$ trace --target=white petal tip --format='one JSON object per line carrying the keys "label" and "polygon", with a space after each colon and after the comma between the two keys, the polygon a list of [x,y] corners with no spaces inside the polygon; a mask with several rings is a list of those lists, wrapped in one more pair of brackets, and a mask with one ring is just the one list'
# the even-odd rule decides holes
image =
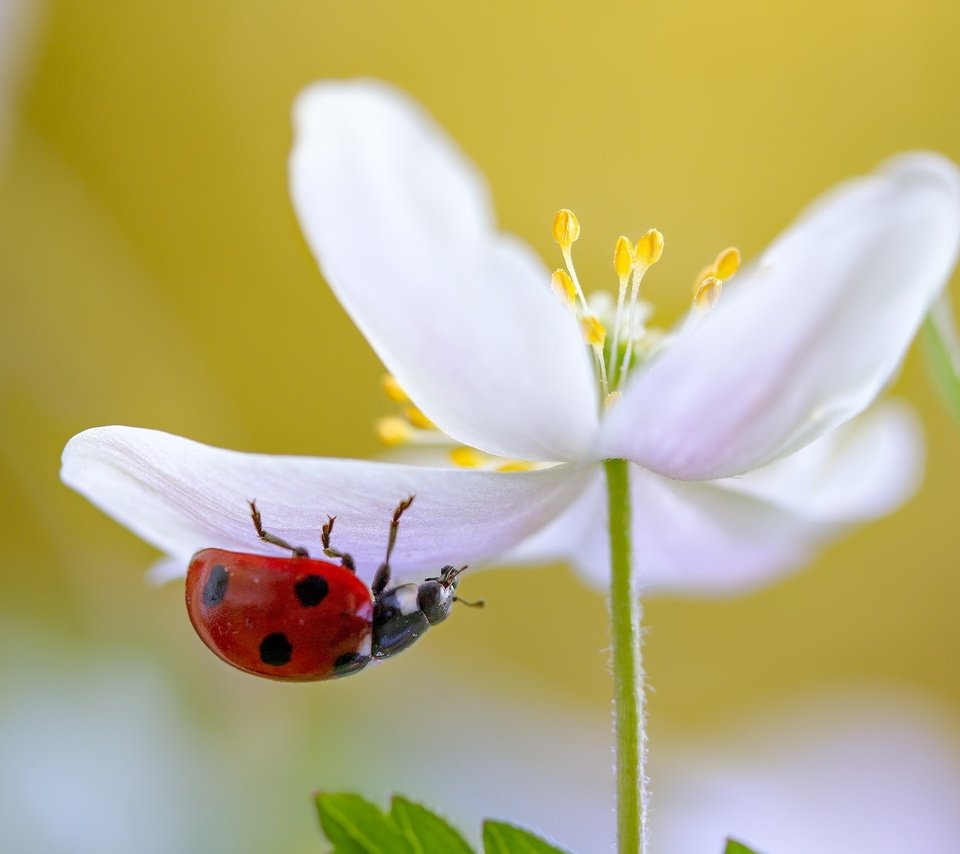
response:
{"label": "white petal tip", "polygon": [[181,579],[186,575],[187,564],[179,559],[166,557],[160,559],[153,564],[146,573],[145,579],[148,585],[156,587]]}
{"label": "white petal tip", "polygon": [[895,174],[916,176],[925,175],[940,181],[951,188],[954,193],[960,194],[960,170],[951,159],[937,152],[921,150],[900,153],[892,156],[879,165],[878,171],[887,174]]}

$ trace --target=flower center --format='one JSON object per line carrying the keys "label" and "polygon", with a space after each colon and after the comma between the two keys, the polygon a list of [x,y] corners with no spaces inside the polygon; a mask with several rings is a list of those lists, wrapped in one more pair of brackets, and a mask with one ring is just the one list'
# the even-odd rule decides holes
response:
{"label": "flower center", "polygon": [[[648,229],[634,244],[624,235],[616,240],[613,262],[619,285],[615,302],[609,293],[601,291],[585,296],[573,262],[572,249],[580,234],[580,222],[570,209],[561,209],[553,220],[553,236],[561,250],[566,269],[557,269],[551,276],[553,293],[575,314],[594,363],[604,409],[615,404],[630,373],[669,343],[670,337],[662,330],[646,326],[653,310],[651,304],[640,298],[640,287],[645,274],[662,256],[664,241],[662,234],[655,228]],[[398,413],[377,420],[376,429],[380,440],[390,448],[419,446],[426,458],[436,464],[438,451],[447,462],[459,467],[511,472],[535,469],[549,464],[496,457],[457,442],[434,425],[412,401],[393,376],[387,374],[382,381],[383,392],[398,408]],[[721,251],[713,263],[703,268],[694,281],[692,307],[688,323],[698,323],[718,302],[724,284],[738,271],[741,254],[733,247]]]}
{"label": "flower center", "polygon": [[[633,369],[660,350],[669,339],[661,330],[647,328],[646,322],[652,312],[650,304],[640,299],[640,288],[644,275],[661,257],[664,244],[663,235],[655,228],[648,229],[634,244],[625,236],[618,237],[614,250],[614,267],[619,283],[615,310],[608,295],[603,292],[592,294],[589,300],[585,297],[573,263],[572,248],[581,231],[578,219],[570,209],[561,209],[553,220],[553,236],[561,250],[566,269],[556,269],[551,280],[554,292],[577,316],[586,344],[591,349],[605,408],[619,399],[625,380]],[[722,251],[712,264],[702,269],[694,284],[692,322],[697,322],[717,304],[724,283],[736,273],[740,263],[740,253],[732,247]],[[606,331],[612,327],[612,337]]]}

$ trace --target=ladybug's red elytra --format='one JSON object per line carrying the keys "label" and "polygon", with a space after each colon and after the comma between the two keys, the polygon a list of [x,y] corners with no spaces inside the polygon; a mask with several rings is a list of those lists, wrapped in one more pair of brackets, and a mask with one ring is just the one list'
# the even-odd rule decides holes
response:
{"label": "ladybug's red elytra", "polygon": [[374,660],[385,659],[411,646],[426,630],[447,618],[455,601],[459,575],[468,567],[443,566],[439,575],[420,584],[409,583],[390,587],[390,561],[402,514],[413,503],[413,495],[399,504],[392,515],[385,558],[369,587],[356,576],[352,557],[330,546],[335,517],[329,517],[321,532],[324,555],[340,560],[339,564],[310,558],[305,548],[292,546],[264,530],[256,503],[250,502],[252,521],[260,540],[290,551],[291,557],[274,557],[209,548],[198,551],[191,560],[186,578],[186,603],[190,620],[201,639],[221,659],[246,673],[285,681],[311,681],[331,679],[355,673]]}

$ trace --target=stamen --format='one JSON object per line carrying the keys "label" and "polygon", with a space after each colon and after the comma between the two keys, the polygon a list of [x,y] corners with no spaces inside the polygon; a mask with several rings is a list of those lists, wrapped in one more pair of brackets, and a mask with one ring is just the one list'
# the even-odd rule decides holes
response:
{"label": "stamen", "polygon": [[605,341],[606,331],[600,320],[594,315],[588,315],[581,318],[580,322],[584,338],[589,345],[595,348],[602,348]]}
{"label": "stamen", "polygon": [[585,340],[593,349],[600,375],[602,393],[606,395],[608,388],[607,374],[603,351],[603,347],[606,336],[606,329],[595,315],[586,315],[580,318],[581,329]]}
{"label": "stamen", "polygon": [[614,257],[614,264],[616,272],[621,281],[626,279],[632,271],[634,266],[634,250],[629,239],[624,236],[620,236],[616,243]]}
{"label": "stamen", "polygon": [[628,279],[635,266],[634,248],[629,239],[621,235],[616,242],[614,256],[614,267],[618,277],[619,283],[616,310],[614,322],[614,334],[610,354],[611,372],[615,368],[619,352],[619,346],[623,324],[623,309]]}
{"label": "stamen", "polygon": [[404,416],[411,425],[422,430],[437,430],[436,425],[428,418],[423,414],[424,413],[412,404],[404,408]]}
{"label": "stamen", "polygon": [[385,374],[381,380],[381,387],[383,391],[389,399],[396,403],[406,403],[410,400],[405,392],[392,374]]}
{"label": "stamen", "polygon": [[452,441],[449,437],[437,428],[422,428],[414,426],[406,419],[396,416],[387,416],[377,420],[375,426],[376,433],[381,442],[390,447],[405,445],[439,446],[450,445]]}
{"label": "stamen", "polygon": [[604,409],[608,410],[622,398],[622,391],[616,390],[607,394],[604,400]]}
{"label": "stamen", "polygon": [[555,293],[561,301],[568,305],[572,306],[576,301],[577,295],[576,290],[569,274],[565,270],[558,269],[551,275],[551,285]]}
{"label": "stamen", "polygon": [[721,252],[717,257],[714,263],[714,269],[716,277],[722,281],[726,281],[736,274],[740,266],[741,260],[740,254],[737,248],[733,247],[729,247]]}
{"label": "stamen", "polygon": [[484,465],[486,457],[478,451],[470,447],[464,446],[453,449],[450,453],[450,460],[457,466],[463,468],[478,468]]}
{"label": "stamen", "polygon": [[701,270],[694,284],[693,292],[694,296],[693,302],[695,311],[700,315],[707,313],[716,305],[720,298],[724,283],[735,275],[739,268],[741,261],[740,252],[734,247],[729,247],[718,254],[713,264]]}
{"label": "stamen", "polygon": [[530,471],[536,467],[536,463],[519,460],[515,460],[500,465],[495,468],[495,471],[500,472],[519,472]]}
{"label": "stamen", "polygon": [[656,228],[648,230],[637,242],[635,250],[636,265],[643,267],[644,271],[651,266],[659,261],[664,247],[664,237]]}
{"label": "stamen", "polygon": [[705,312],[713,308],[719,300],[722,290],[723,283],[721,279],[712,275],[708,275],[701,280],[696,286],[694,297],[694,303],[695,307],[698,311]]}
{"label": "stamen", "polygon": [[627,347],[617,377],[618,386],[622,384],[628,372],[633,355],[634,343],[634,336],[632,332],[636,325],[637,307],[640,284],[647,269],[660,260],[664,246],[664,237],[658,230],[653,228],[645,232],[637,242],[634,254],[635,258],[629,307],[629,328],[632,333],[628,336]]}
{"label": "stamen", "polygon": [[602,336],[599,345],[591,342],[597,338],[596,326],[603,327],[595,317],[590,323],[589,309],[574,266],[572,256],[572,245],[580,237],[580,224],[573,212],[568,209],[561,209],[555,216],[552,229],[554,238],[560,247],[568,272],[568,276],[563,276],[563,271],[557,270],[551,279],[555,291],[561,289],[569,304],[573,305],[573,299],[568,297],[568,283],[572,286],[576,299],[579,303],[579,309],[575,309],[581,320],[585,334],[594,351],[600,376],[603,393],[607,392],[607,374],[603,351]]}
{"label": "stamen", "polygon": [[393,447],[407,443],[410,439],[412,435],[412,429],[408,423],[399,417],[389,416],[378,420],[376,424],[376,431],[379,438],[384,444]]}
{"label": "stamen", "polygon": [[580,233],[580,225],[578,219],[570,209],[561,209],[555,216],[553,224],[553,235],[556,242],[560,245],[561,249],[568,250],[579,237]]}
{"label": "stamen", "polygon": [[587,309],[587,304],[573,263],[571,247],[580,235],[580,224],[573,212],[568,209],[561,209],[555,216],[553,224],[553,235],[555,240],[561,248],[561,252],[577,297],[585,313]]}

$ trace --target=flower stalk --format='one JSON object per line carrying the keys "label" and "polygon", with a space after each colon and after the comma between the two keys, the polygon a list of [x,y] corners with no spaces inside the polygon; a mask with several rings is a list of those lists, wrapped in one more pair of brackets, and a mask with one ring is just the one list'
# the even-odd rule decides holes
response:
{"label": "flower stalk", "polygon": [[628,461],[622,459],[606,459],[604,463],[607,486],[611,565],[610,605],[614,685],[618,845],[618,854],[645,854],[647,847],[647,812],[648,800],[646,766],[647,753],[641,649],[641,607],[632,572],[630,524],[631,516]]}

